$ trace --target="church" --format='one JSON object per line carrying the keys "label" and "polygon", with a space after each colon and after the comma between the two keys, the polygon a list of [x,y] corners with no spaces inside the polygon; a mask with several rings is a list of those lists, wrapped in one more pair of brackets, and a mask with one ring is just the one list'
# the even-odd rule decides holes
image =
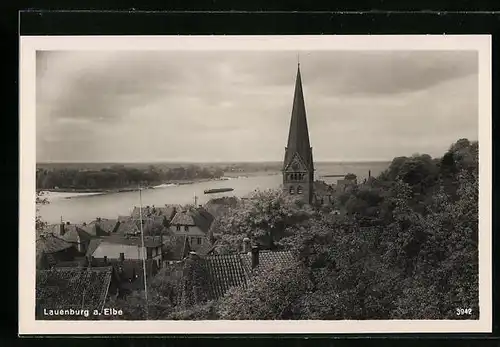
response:
{"label": "church", "polygon": [[312,150],[310,144],[304,97],[299,63],[297,68],[297,72],[289,132],[287,145],[285,149],[285,153],[282,171],[283,175],[283,188],[286,193],[300,197],[306,204],[323,204],[331,202],[331,196],[327,193],[328,187],[322,182],[314,182],[314,166]]}

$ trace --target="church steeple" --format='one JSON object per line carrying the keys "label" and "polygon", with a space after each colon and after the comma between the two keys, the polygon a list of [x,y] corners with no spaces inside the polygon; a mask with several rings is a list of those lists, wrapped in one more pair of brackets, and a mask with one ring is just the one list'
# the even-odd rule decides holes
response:
{"label": "church steeple", "polygon": [[294,96],[292,110],[287,147],[286,146],[283,168],[283,185],[285,190],[292,194],[302,194],[307,202],[311,202],[313,185],[314,169],[312,153],[312,149],[310,145],[302,83],[300,68],[300,62],[298,62]]}

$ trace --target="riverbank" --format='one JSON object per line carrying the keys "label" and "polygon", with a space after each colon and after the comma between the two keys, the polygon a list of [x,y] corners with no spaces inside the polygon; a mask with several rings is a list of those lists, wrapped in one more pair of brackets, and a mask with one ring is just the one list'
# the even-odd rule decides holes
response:
{"label": "riverbank", "polygon": [[[115,188],[111,189],[95,188],[78,189],[74,188],[61,188],[41,189],[37,188],[37,192],[44,191],[42,192],[61,193],[85,193],[104,194],[108,194],[126,192],[132,192],[140,190],[135,186],[133,187]],[[222,177],[220,178],[211,178],[192,180],[173,180],[162,182],[152,185],[142,187],[142,189],[160,189],[164,187],[173,186],[184,185],[188,185],[205,182],[226,180],[227,178]]]}

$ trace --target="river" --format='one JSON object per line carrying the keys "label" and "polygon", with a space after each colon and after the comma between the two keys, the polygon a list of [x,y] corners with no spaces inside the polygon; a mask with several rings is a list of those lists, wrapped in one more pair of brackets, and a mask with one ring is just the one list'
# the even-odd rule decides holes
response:
{"label": "river", "polygon": [[[50,203],[40,207],[40,214],[43,220],[49,223],[57,223],[62,219],[77,224],[91,221],[97,217],[106,218],[116,218],[120,215],[124,216],[130,214],[134,206],[138,206],[140,202],[139,193],[135,192],[123,192],[102,194],[94,193],[70,193],[46,192],[44,196]],[[264,175],[262,176],[233,178],[229,180],[219,180],[172,186],[166,186],[153,189],[146,189],[142,191],[142,206],[152,205],[161,206],[165,204],[178,204],[182,205],[193,203],[196,194],[198,204],[205,204],[210,198],[225,196],[234,196],[243,197],[251,193],[257,188],[261,190],[279,188],[282,179],[282,175]],[[204,190],[215,188],[228,188],[235,189],[230,192],[211,194],[204,194]]]}
{"label": "river", "polygon": [[[47,223],[58,223],[62,219],[77,224],[93,220],[97,217],[106,218],[114,218],[129,215],[134,207],[139,205],[139,192],[123,192],[102,194],[96,193],[69,193],[51,192],[46,194],[49,204],[40,206],[40,215]],[[282,182],[282,174],[264,174],[256,176],[239,177],[228,180],[205,181],[182,185],[160,187],[153,189],[142,190],[142,206],[152,205],[161,206],[165,204],[178,204],[182,205],[193,203],[196,194],[198,204],[205,204],[210,198],[225,196],[232,196],[243,197],[258,189],[262,190],[279,188]],[[351,172],[357,175],[359,180],[366,178],[369,169],[374,177],[387,167],[389,163],[358,163],[350,164],[328,163],[316,165],[318,178],[333,184],[337,179],[329,182],[329,178],[322,178],[322,174]],[[211,194],[204,194],[204,190],[215,188],[226,188],[226,187],[235,189],[230,192]]]}

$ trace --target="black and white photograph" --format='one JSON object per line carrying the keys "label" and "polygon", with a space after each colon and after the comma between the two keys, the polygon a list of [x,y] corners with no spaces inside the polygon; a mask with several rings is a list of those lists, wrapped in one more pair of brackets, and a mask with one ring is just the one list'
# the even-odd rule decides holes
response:
{"label": "black and white photograph", "polygon": [[114,47],[112,38],[61,39],[32,37],[23,52],[25,72],[21,71],[21,200],[20,271],[20,288],[31,296],[19,308],[32,327],[45,322],[64,335],[64,321],[77,321],[83,327],[106,329],[98,321],[111,321],[117,331],[122,323],[139,332],[170,332],[184,322],[187,327],[225,332],[237,321],[239,331],[258,331],[240,324],[259,324],[266,331],[291,326],[297,332],[315,332],[314,323],[323,332],[346,332],[383,326],[384,331],[412,330],[484,331],[491,320],[491,216],[490,42],[488,36],[464,37],[342,37],[197,37],[118,40]]}

